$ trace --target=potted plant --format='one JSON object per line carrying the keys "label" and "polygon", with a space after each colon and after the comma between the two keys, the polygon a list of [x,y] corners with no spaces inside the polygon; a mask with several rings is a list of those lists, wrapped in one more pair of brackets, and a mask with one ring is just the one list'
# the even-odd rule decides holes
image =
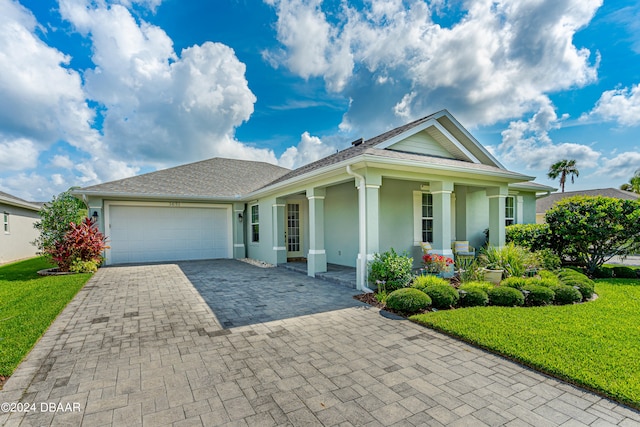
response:
{"label": "potted plant", "polygon": [[504,273],[504,269],[500,268],[499,264],[492,263],[488,263],[482,271],[483,276],[483,280],[488,281],[495,284],[499,284],[502,279]]}

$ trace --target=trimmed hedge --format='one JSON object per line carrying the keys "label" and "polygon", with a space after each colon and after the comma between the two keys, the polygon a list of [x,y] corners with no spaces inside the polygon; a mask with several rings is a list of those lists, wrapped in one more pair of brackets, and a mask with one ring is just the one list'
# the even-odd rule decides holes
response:
{"label": "trimmed hedge", "polygon": [[456,304],[459,298],[459,295],[455,288],[447,284],[448,285],[435,285],[429,286],[425,288],[425,293],[431,298],[433,307],[439,309],[447,309]]}
{"label": "trimmed hedge", "polygon": [[489,300],[491,305],[500,306],[510,307],[517,306],[522,306],[524,303],[524,296],[522,292],[517,289],[509,287],[503,286],[497,286],[489,291],[488,294]]}
{"label": "trimmed hedge", "polygon": [[604,266],[599,266],[601,267],[598,267],[594,270],[593,275],[596,278],[613,278],[614,276],[614,272],[613,268]]}
{"label": "trimmed hedge", "polygon": [[403,288],[391,292],[387,297],[386,302],[386,306],[391,309],[401,312],[409,314],[417,313],[430,306],[432,302],[430,297],[420,290],[413,288]]}
{"label": "trimmed hedge", "polygon": [[634,269],[630,267],[624,266],[616,266],[612,268],[614,276],[617,278],[621,278],[634,279],[639,277],[638,272]]}
{"label": "trimmed hedge", "polygon": [[581,301],[582,297],[581,293],[576,289],[571,286],[563,285],[559,285],[550,289],[555,293],[554,303],[558,305],[563,305],[576,303]]}
{"label": "trimmed hedge", "polygon": [[418,289],[424,292],[428,286],[439,285],[448,285],[450,284],[449,280],[432,275],[422,275],[415,277],[411,285],[411,287]]}
{"label": "trimmed hedge", "polygon": [[462,307],[487,306],[489,299],[488,295],[483,289],[476,287],[471,287],[466,289],[460,289],[459,291],[460,295],[459,304]]}
{"label": "trimmed hedge", "polygon": [[500,282],[500,286],[505,286],[513,288],[520,290],[527,284],[527,280],[525,278],[521,277],[510,277],[505,279],[504,279]]}
{"label": "trimmed hedge", "polygon": [[475,288],[483,290],[486,294],[490,289],[493,289],[496,285],[490,282],[486,281],[470,281],[462,284],[459,289],[468,290],[472,288]]}
{"label": "trimmed hedge", "polygon": [[525,301],[527,305],[532,306],[540,306],[549,305],[553,302],[555,295],[554,291],[548,287],[536,285],[528,284],[522,288],[525,293]]}
{"label": "trimmed hedge", "polygon": [[556,286],[561,284],[560,280],[556,277],[554,278],[556,279],[546,278],[540,278],[535,277],[531,278],[527,278],[526,283],[526,285],[530,285],[541,286],[549,288],[553,286]]}

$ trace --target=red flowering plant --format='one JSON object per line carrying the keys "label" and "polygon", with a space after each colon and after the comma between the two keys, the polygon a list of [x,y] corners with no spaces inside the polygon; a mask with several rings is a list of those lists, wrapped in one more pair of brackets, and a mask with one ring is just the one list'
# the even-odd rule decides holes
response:
{"label": "red flowering plant", "polygon": [[90,218],[85,218],[80,224],[70,223],[70,228],[64,235],[61,241],[56,242],[51,248],[45,248],[45,252],[54,263],[58,265],[59,271],[90,272],[96,270],[103,260],[102,252],[107,248],[106,243],[106,237],[99,231],[97,227]]}
{"label": "red flowering plant", "polygon": [[428,273],[439,273],[450,270],[450,268],[454,263],[453,259],[442,255],[426,253],[422,258],[425,265],[425,268]]}

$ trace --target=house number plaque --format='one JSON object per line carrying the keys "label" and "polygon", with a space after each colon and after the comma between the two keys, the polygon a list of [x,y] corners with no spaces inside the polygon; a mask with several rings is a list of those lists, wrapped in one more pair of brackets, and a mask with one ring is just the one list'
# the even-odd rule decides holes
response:
{"label": "house number plaque", "polygon": [[169,206],[172,207],[180,207],[180,202],[169,202]]}

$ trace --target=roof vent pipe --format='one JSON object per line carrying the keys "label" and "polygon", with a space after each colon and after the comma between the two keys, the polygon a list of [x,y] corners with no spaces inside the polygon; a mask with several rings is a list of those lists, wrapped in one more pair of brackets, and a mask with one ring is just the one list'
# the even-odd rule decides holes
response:
{"label": "roof vent pipe", "polygon": [[358,139],[352,142],[351,141],[351,145],[355,147],[356,146],[360,145],[364,143],[364,138],[362,137]]}

